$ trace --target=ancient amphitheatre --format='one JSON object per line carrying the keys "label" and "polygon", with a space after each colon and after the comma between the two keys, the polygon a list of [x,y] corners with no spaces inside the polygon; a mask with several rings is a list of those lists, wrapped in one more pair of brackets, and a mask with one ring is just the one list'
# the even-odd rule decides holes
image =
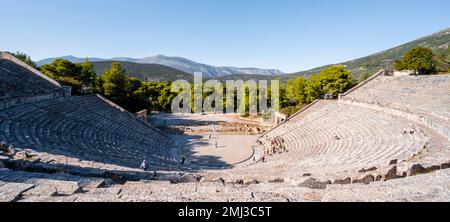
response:
{"label": "ancient amphitheatre", "polygon": [[[449,201],[450,195],[450,75],[412,76],[395,76],[386,71],[381,71],[335,100],[317,100],[275,127],[264,125],[254,119],[245,119],[228,115],[189,115],[159,114],[151,115],[148,122],[143,121],[99,95],[73,96],[61,85],[6,53],[2,53],[0,60],[0,142],[4,142],[0,148],[0,201],[32,202],[37,201],[63,202],[108,201],[335,201]],[[143,159],[147,159],[151,169],[146,172],[138,169]]]}

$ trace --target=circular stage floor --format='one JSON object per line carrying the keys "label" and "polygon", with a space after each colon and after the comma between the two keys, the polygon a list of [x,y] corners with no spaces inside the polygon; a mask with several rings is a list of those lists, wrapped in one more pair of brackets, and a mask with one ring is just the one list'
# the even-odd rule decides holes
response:
{"label": "circular stage floor", "polygon": [[[256,140],[256,136],[238,135],[213,135],[211,139],[209,139],[209,135],[183,135],[174,137],[180,146],[181,152],[191,163],[208,166],[219,167],[226,167],[241,163],[252,158],[254,153],[252,146]],[[215,144],[217,141],[217,149]]]}

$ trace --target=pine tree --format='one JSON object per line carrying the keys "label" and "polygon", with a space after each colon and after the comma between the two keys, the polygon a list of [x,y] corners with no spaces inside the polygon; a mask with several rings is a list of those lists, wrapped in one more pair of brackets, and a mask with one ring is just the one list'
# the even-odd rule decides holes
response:
{"label": "pine tree", "polygon": [[111,68],[106,70],[102,77],[103,83],[103,85],[104,95],[110,98],[115,101],[121,101],[125,99],[127,95],[128,89],[127,85],[128,81],[128,78],[125,72],[122,68],[120,64],[121,63],[115,62],[111,64]]}

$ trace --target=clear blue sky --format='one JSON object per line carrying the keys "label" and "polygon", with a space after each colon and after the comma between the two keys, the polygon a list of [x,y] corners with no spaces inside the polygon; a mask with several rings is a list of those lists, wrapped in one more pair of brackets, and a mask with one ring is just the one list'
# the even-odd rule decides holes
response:
{"label": "clear blue sky", "polygon": [[2,22],[0,30],[0,50],[21,51],[29,54],[36,60],[54,56],[72,55],[83,57],[144,57],[160,54],[185,57],[200,62],[215,65],[246,67],[278,68],[286,72],[300,71],[322,65],[341,62],[371,54],[435,32],[450,27],[450,1],[446,0],[298,0],[38,0],[0,0]]}

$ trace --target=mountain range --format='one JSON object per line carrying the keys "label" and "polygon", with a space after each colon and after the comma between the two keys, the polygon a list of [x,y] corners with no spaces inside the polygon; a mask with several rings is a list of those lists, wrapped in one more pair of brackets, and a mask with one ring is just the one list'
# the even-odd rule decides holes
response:
{"label": "mountain range", "polygon": [[[194,75],[166,66],[157,64],[142,64],[131,62],[124,61],[120,61],[121,66],[129,77],[136,77],[142,81],[151,82],[161,82],[178,80],[182,79],[183,80],[193,81]],[[92,62],[94,69],[98,75],[103,74],[107,69],[111,67],[112,61],[100,61],[96,62]]]}
{"label": "mountain range", "polygon": [[[138,77],[143,80],[152,81],[167,81],[179,79],[192,79],[191,75],[197,72],[203,72],[206,78],[215,78],[222,79],[226,78],[241,79],[248,79],[253,77],[256,79],[270,79],[275,77],[284,80],[298,76],[304,76],[308,77],[312,74],[318,73],[322,70],[334,64],[318,67],[310,70],[287,74],[275,69],[242,68],[228,67],[218,67],[199,63],[180,57],[170,57],[162,55],[139,59],[123,57],[110,59],[96,58],[89,58],[88,60],[94,63],[94,67],[98,73],[102,73],[112,61],[119,61],[126,66],[127,72],[130,76]],[[436,54],[443,53],[450,55],[450,28],[449,28],[390,49],[371,55],[361,58],[345,62],[339,64],[346,66],[355,77],[365,74],[371,74],[375,73],[381,69],[393,69],[393,65],[396,60],[401,59],[406,52],[416,47],[420,46],[427,47],[433,50]],[[63,58],[76,63],[82,62],[86,59],[72,56],[58,57]],[[37,62],[38,67],[39,66],[53,62],[56,58],[49,58]]]}
{"label": "mountain range", "polygon": [[[277,76],[285,73],[277,69],[270,69],[248,68],[240,68],[224,66],[220,67],[204,64],[189,60],[185,58],[179,57],[172,57],[161,55],[154,56],[140,59],[124,57],[118,57],[109,59],[97,58],[87,58],[91,62],[100,62],[111,61],[130,62],[140,64],[156,64],[165,66],[182,71],[186,73],[193,74],[197,72],[202,72],[205,76],[210,77],[217,77],[235,74],[258,75]],[[50,58],[42,60],[37,62],[37,65],[40,66],[51,63],[58,58],[65,59],[75,63],[79,63],[84,61],[87,59],[73,56],[64,56],[62,57]]]}

